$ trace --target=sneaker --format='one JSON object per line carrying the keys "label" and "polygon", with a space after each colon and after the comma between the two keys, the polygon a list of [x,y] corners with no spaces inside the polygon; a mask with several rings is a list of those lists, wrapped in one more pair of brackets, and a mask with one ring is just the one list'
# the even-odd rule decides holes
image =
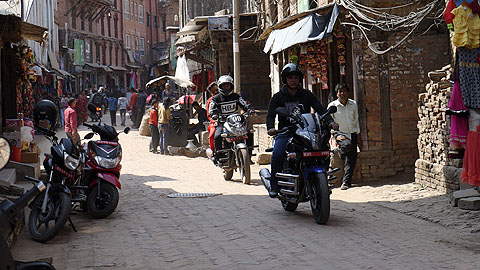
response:
{"label": "sneaker", "polygon": [[350,187],[346,184],[342,184],[340,189],[343,190],[348,190]]}
{"label": "sneaker", "polygon": [[269,191],[269,194],[270,198],[277,198],[278,196],[278,192],[276,191],[271,190],[273,191]]}

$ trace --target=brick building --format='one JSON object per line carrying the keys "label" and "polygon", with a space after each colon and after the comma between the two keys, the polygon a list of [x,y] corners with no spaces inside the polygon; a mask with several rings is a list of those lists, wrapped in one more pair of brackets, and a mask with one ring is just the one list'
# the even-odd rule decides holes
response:
{"label": "brick building", "polygon": [[[324,105],[335,98],[334,87],[338,81],[347,82],[352,90],[350,96],[358,103],[361,131],[360,151],[356,169],[355,178],[365,180],[379,179],[401,173],[413,174],[415,161],[418,157],[417,144],[418,130],[417,126],[418,118],[418,94],[423,91],[429,80],[427,73],[432,70],[438,69],[449,63],[449,50],[448,31],[444,25],[430,28],[431,21],[423,20],[411,36],[406,37],[411,29],[401,28],[383,31],[373,25],[365,36],[357,28],[337,23],[335,29],[344,32],[346,36],[345,74],[340,76],[338,71],[337,56],[329,55],[331,62],[328,72],[328,89],[312,89],[320,98]],[[298,1],[294,3],[290,1],[274,1],[264,0],[265,15],[262,19],[264,33],[261,37],[266,38],[272,31],[286,28],[312,13],[323,15],[328,13],[334,1]],[[396,16],[404,16],[429,1],[420,1],[417,7],[408,6],[409,1],[379,1],[337,1],[346,5],[341,6],[340,21],[354,23],[349,20],[356,11],[346,4],[357,2],[370,7],[385,8],[407,4],[404,8],[393,9]],[[287,50],[270,56],[271,62],[271,79],[273,94],[280,89],[279,73],[283,65],[291,60]],[[394,46],[394,49],[378,54],[373,52],[369,45],[371,40],[370,46],[376,46],[378,52]],[[335,38],[326,45],[329,52],[335,51]],[[442,3],[427,10],[432,14],[443,8]]]}

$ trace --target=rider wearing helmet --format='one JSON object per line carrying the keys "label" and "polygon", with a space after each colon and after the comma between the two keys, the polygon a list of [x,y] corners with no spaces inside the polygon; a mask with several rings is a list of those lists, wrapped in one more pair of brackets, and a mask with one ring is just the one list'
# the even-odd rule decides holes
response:
{"label": "rider wearing helmet", "polygon": [[[208,114],[213,120],[217,121],[221,115],[225,117],[238,112],[239,107],[245,111],[249,111],[250,107],[242,97],[238,94],[233,92],[234,88],[233,79],[230,75],[222,75],[218,80],[217,84],[219,93],[212,97],[210,104],[208,108]],[[215,129],[214,138],[214,145],[215,151],[221,149],[221,145],[222,141],[221,135],[223,123],[219,123]]]}
{"label": "rider wearing helmet", "polygon": [[[280,91],[273,96],[269,103],[266,123],[269,136],[277,135],[277,129],[275,129],[276,108],[281,107],[285,107],[292,104],[300,108],[300,113],[310,113],[312,107],[318,114],[324,114],[326,110],[315,95],[310,91],[303,89],[301,82],[303,78],[303,74],[296,64],[290,63],[284,66],[281,73],[282,82],[284,84]],[[275,175],[282,170],[284,157],[285,159],[286,147],[291,135],[285,134],[279,134],[275,137],[274,148],[271,159],[271,189],[269,192],[270,197],[274,198],[278,196],[278,180]],[[278,115],[278,130],[291,125],[285,116]],[[334,122],[331,116],[327,114],[326,119],[332,129],[338,129],[338,124]]]}

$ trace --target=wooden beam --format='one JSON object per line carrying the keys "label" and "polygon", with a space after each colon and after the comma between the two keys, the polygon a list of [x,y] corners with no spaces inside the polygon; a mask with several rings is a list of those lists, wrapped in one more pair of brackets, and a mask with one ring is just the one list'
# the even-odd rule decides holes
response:
{"label": "wooden beam", "polygon": [[191,54],[188,52],[186,53],[185,54],[185,55],[187,58],[202,64],[214,65],[214,63],[204,59],[202,57],[195,55]]}
{"label": "wooden beam", "polygon": [[[388,54],[378,55],[379,87],[380,97],[381,119],[382,141],[384,150],[392,150],[393,145],[392,142],[392,130],[391,115],[390,92],[390,80],[389,71]],[[388,45],[388,34],[377,32],[377,40],[383,41],[380,45],[380,49],[383,50],[387,49]]]}

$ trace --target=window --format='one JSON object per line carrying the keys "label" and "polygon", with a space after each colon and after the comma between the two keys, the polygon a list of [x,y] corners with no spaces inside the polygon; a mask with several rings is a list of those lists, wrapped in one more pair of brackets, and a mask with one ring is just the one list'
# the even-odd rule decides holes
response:
{"label": "window", "polygon": [[166,32],[166,17],[164,14],[162,17],[162,28],[163,32]]}
{"label": "window", "polygon": [[131,35],[127,34],[125,40],[126,44],[126,48],[129,49],[131,48],[131,43],[130,36]]}
{"label": "window", "polygon": [[100,20],[101,24],[101,35],[103,35],[104,37],[105,33],[105,28],[104,30],[105,26],[104,18],[103,16]]}
{"label": "window", "polygon": [[147,22],[147,26],[150,26],[151,24],[151,16],[149,12],[146,12]]}
{"label": "window", "polygon": [[[77,25],[76,27],[76,19],[78,19],[74,16],[70,17],[72,18],[72,29],[76,29]],[[72,14],[75,14],[76,10],[74,8],[72,11]]]}
{"label": "window", "polygon": [[107,18],[107,22],[108,36],[111,37],[111,18],[109,15]]}
{"label": "window", "polygon": [[89,32],[93,32],[92,21],[93,20],[89,20],[88,22],[89,26],[88,25],[89,31]]}
{"label": "window", "polygon": [[118,19],[116,16],[114,19],[114,32],[115,38],[118,38]]}
{"label": "window", "polygon": [[135,5],[136,5],[132,0],[131,5],[131,19],[134,20],[135,20],[135,16],[136,14],[135,9]]}
{"label": "window", "polygon": [[85,29],[85,24],[83,18],[83,17],[82,15],[80,20],[81,26],[81,30],[84,31]]}
{"label": "window", "polygon": [[139,22],[143,24],[144,22],[144,9],[143,5],[139,5],[138,8],[139,8],[138,13],[138,18]]}
{"label": "window", "polygon": [[139,48],[139,38],[137,35],[135,38],[135,50],[138,50]]}
{"label": "window", "polygon": [[140,50],[143,56],[144,54],[145,56],[145,40],[142,36],[142,38],[140,38]]}
{"label": "window", "polygon": [[124,3],[125,3],[124,5],[125,11],[124,11],[125,13],[125,17],[126,19],[130,19],[130,3],[129,3],[130,1],[129,0],[125,0]]}
{"label": "window", "polygon": [[109,62],[111,66],[113,63],[113,57],[112,53],[113,51],[113,47],[111,46],[109,46],[109,52],[110,60],[109,58],[110,61]]}
{"label": "window", "polygon": [[115,49],[115,66],[119,66],[118,60],[119,58],[118,53],[119,49],[118,45]]}
{"label": "window", "polygon": [[154,25],[157,29],[158,27],[158,18],[155,14],[154,16]]}
{"label": "window", "polygon": [[106,65],[106,45],[103,45],[102,50],[102,54],[103,58],[102,56],[103,60],[102,58],[103,62],[102,60],[103,65]]}
{"label": "window", "polygon": [[98,44],[96,44],[96,62],[99,63],[100,63],[100,45]]}
{"label": "window", "polygon": [[113,1],[114,7],[115,8],[117,8],[117,0],[115,0]]}

